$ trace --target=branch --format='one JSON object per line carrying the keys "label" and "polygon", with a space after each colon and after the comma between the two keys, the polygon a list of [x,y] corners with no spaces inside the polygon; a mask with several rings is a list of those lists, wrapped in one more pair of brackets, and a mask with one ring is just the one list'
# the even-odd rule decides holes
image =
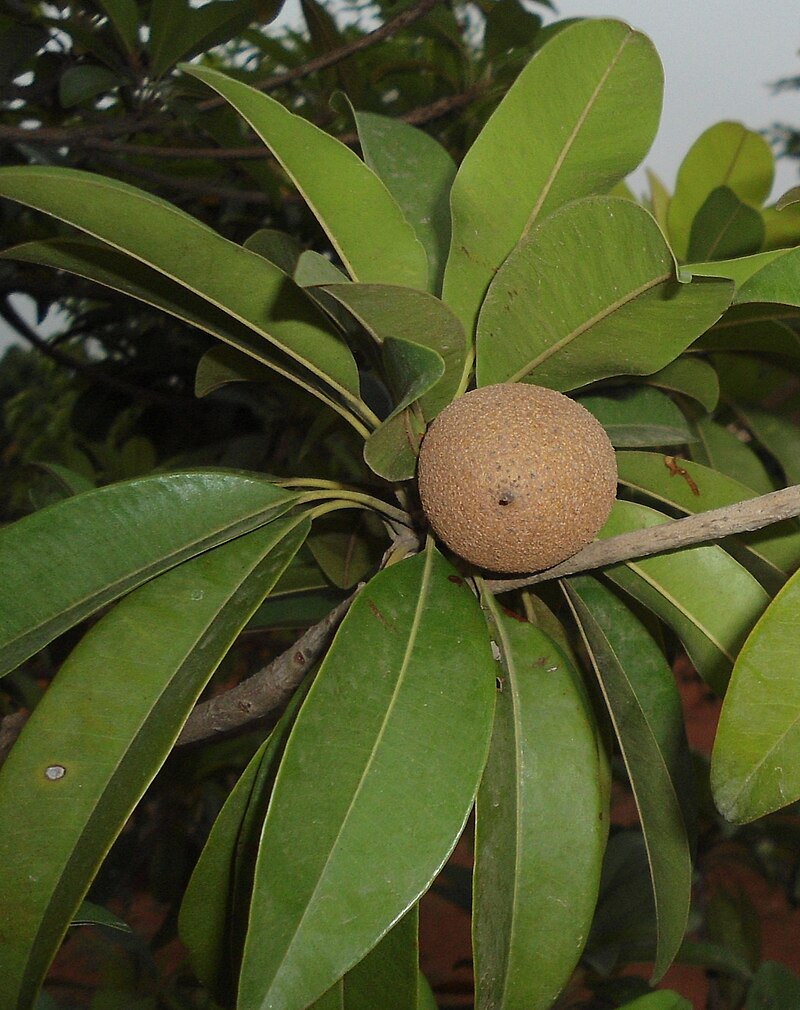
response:
{"label": "branch", "polygon": [[217,740],[264,723],[272,716],[283,709],[292,694],[329,644],[335,631],[359,592],[360,588],[340,603],[321,621],[311,627],[287,650],[261,670],[229,691],[198,705],[192,712],[176,742],[177,748],[210,740]]}
{"label": "branch", "polygon": [[[321,55],[289,71],[275,75],[254,86],[259,90],[269,92],[334,65],[397,34],[426,15],[444,0],[421,0],[418,4],[405,10],[373,31],[327,53]],[[200,112],[225,106],[227,101],[219,96],[200,103],[197,107]]]}
{"label": "branch", "polygon": [[[733,534],[756,530],[800,514],[800,484],[728,506],[592,543],[561,564],[524,578],[486,581],[486,588],[493,593],[500,593],[537,584],[541,582],[722,538]],[[253,676],[228,692],[197,706],[188,719],[176,743],[180,747],[198,744],[210,739],[217,740],[269,722],[283,709],[290,696],[327,647],[336,629],[359,592],[360,588],[337,606],[321,621],[307,630],[291,647]],[[0,719],[0,763],[21,729],[26,717],[18,713]]]}
{"label": "branch", "polygon": [[488,580],[486,586],[491,592],[498,593],[526,587],[557,578],[722,538],[737,533],[757,530],[780,521],[800,516],[800,485],[795,485],[784,489],[731,505],[679,519],[657,526],[630,532],[589,544],[570,558],[551,568],[519,579]]}

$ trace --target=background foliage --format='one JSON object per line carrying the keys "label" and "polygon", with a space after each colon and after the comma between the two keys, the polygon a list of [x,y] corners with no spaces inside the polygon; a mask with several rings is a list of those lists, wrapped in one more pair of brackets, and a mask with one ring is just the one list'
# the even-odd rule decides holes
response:
{"label": "background foliage", "polygon": [[[241,1006],[265,1005],[264,985],[299,1006],[368,1007],[377,990],[404,1008],[431,1004],[417,970],[415,898],[426,889],[458,835],[478,786],[474,953],[478,1006],[548,1006],[559,994],[566,1005],[678,1010],[681,998],[623,974],[626,963],[649,962],[657,979],[674,959],[707,967],[714,1006],[794,1006],[800,982],[763,957],[747,892],[712,885],[709,867],[744,861],[796,901],[797,823],[782,807],[798,798],[793,629],[800,538],[795,523],[571,579],[564,588],[481,596],[485,617],[453,568],[431,547],[408,558],[402,513],[386,487],[414,476],[413,438],[471,378],[463,331],[475,342],[477,383],[532,380],[571,392],[601,420],[618,450],[622,498],[603,536],[740,501],[799,481],[797,423],[798,206],[767,206],[773,158],[762,137],[733,122],[712,127],[688,152],[672,195],[653,176],[647,197],[637,201],[621,180],[646,155],[660,112],[660,67],[650,44],[612,21],[550,27],[519,2],[329,8],[303,0],[301,30],[270,31],[278,2],[109,2],[5,6],[1,20],[3,200],[2,314],[40,353],[9,352],[2,363],[4,510],[8,531],[3,704],[9,732],[29,708],[37,712],[3,770],[1,815],[9,880],[44,845],[35,888],[15,893],[5,983],[17,1006],[28,1006],[69,921],[101,922],[111,952],[92,1006],[228,1006],[238,977]],[[261,668],[370,575],[370,591],[353,602],[290,737],[301,689],[267,741],[262,728],[193,750],[170,748],[194,704]],[[671,668],[685,654],[719,696],[733,671],[712,773],[687,748]],[[98,905],[122,914],[145,885],[168,908],[150,947]],[[334,936],[323,899],[336,903],[356,880],[375,916]],[[258,298],[275,288],[305,329],[273,312],[269,347],[253,340]],[[99,716],[116,727],[115,739],[92,753],[91,793],[72,771]],[[634,797],[640,826],[606,830],[610,780]],[[32,299],[39,319],[58,307],[64,326],[47,344],[20,319],[18,294]],[[531,986],[526,941],[544,922],[553,941]],[[178,920],[192,963],[161,971],[154,960],[175,938]],[[561,874],[564,907],[551,908],[534,882]],[[40,820],[59,772],[66,765],[59,814]],[[284,960],[253,938],[295,934]],[[417,752],[425,740],[424,781],[397,773]],[[40,767],[57,777],[37,777],[26,820],[17,802]],[[524,778],[531,739],[547,773]],[[313,809],[317,821],[300,867],[295,855]],[[80,572],[52,569],[64,551],[80,555]],[[473,899],[454,870],[449,895],[465,905]],[[458,691],[431,688],[431,652],[444,686],[460,675]],[[363,655],[384,673],[364,688]],[[308,755],[332,773],[321,792]],[[378,866],[408,870],[387,889]],[[72,999],[51,985],[38,1006]],[[529,136],[518,127],[532,108],[540,118]],[[258,845],[288,862],[253,860]],[[97,865],[90,900],[74,912]],[[579,139],[563,158],[563,129]],[[100,172],[102,184],[63,170]],[[171,208],[125,186],[168,198]],[[289,881],[287,904],[270,904]],[[124,514],[124,538],[109,520]]]}

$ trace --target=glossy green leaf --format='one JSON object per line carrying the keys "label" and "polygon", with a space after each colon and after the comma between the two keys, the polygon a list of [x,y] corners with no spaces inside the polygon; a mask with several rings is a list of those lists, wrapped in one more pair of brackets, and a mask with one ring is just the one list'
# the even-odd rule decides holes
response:
{"label": "glossy green leaf", "polygon": [[27,1010],[72,917],[108,849],[169,752],[198,695],[253,610],[279,576],[308,531],[309,519],[300,516],[275,522],[173,569],[130,595],[89,631],[61,668],[0,770],[0,849],[4,870],[2,919],[14,923],[13,936],[5,936],[0,1001],[4,1007]]}
{"label": "glossy green leaf", "polygon": [[418,977],[417,1010],[438,1010],[438,1004],[430,984],[424,974],[420,970]]}
{"label": "glossy green leaf", "polygon": [[[434,549],[382,570],[362,591],[342,623],[295,724],[278,776],[262,839],[239,991],[240,1010],[279,1006],[284,1010],[302,1010],[361,958],[426,889],[454,845],[473,800],[486,757],[494,704],[494,664],[482,613],[467,585]],[[425,761],[415,760],[421,738],[426,741]],[[368,676],[364,675],[363,657],[369,656]]]}
{"label": "glossy green leaf", "polygon": [[796,204],[791,204],[779,210],[776,206],[764,208],[762,212],[764,218],[766,230],[765,249],[784,249],[797,246],[800,241],[800,207]]}
{"label": "glossy green leaf", "polygon": [[179,935],[188,952],[193,969],[204,986],[224,1005],[235,991],[243,937],[243,927],[248,911],[253,866],[257,852],[261,829],[278,760],[293,719],[306,690],[302,687],[295,692],[277,726],[252,757],[219,812],[184,893],[178,920]]}
{"label": "glossy green leaf", "polygon": [[318,520],[307,542],[307,548],[330,583],[341,588],[350,588],[375,571],[386,548],[386,536],[382,525],[373,513],[361,512],[355,517],[349,512],[338,512]]}
{"label": "glossy green leaf", "polygon": [[566,201],[609,190],[640,163],[655,136],[661,108],[664,73],[650,40],[621,22],[609,20],[581,20],[562,28],[535,54],[504,97],[463,160],[451,190],[453,234],[444,280],[444,300],[452,307],[471,336],[483,297],[493,276],[522,236]]}
{"label": "glossy green leaf", "polygon": [[[617,454],[618,472],[620,483],[685,513],[692,514],[722,507],[756,497],[757,492],[731,477],[701,464],[680,458],[654,453],[632,451]],[[800,528],[796,520],[786,520],[761,530],[737,535],[737,540],[781,581],[800,565]]]}
{"label": "glossy green leaf", "polygon": [[[747,635],[768,604],[769,597],[752,575],[718,545],[703,545],[632,561],[605,569],[605,575],[662,619],[682,641],[695,668],[717,693],[723,694],[735,659]],[[628,501],[618,501],[599,536],[605,538],[634,529],[648,528],[669,521],[665,516],[649,508]]]}
{"label": "glossy green leaf", "polygon": [[6,673],[65,630],[137,586],[186,559],[271,521],[292,507],[298,498],[260,477],[223,470],[160,474],[104,487],[60,501],[0,530],[0,670]]}
{"label": "glossy green leaf", "polygon": [[293,274],[303,250],[299,242],[293,235],[274,229],[263,228],[254,233],[243,243],[245,248],[257,253],[276,265],[291,277]]}
{"label": "glossy green leaf", "polygon": [[426,419],[430,420],[445,406],[451,402],[462,380],[466,365],[468,348],[463,328],[452,312],[440,301],[427,293],[411,289],[388,285],[348,284],[326,284],[322,289],[342,304],[368,331],[380,346],[390,337],[402,339],[431,349],[441,357],[444,363],[444,374],[434,387],[420,397],[420,406]]}
{"label": "glossy green leaf", "polygon": [[691,795],[691,764],[683,724],[681,704],[672,673],[658,644],[634,615],[616,595],[594,579],[585,576],[570,579],[565,585],[617,735],[633,792],[646,845],[654,894],[657,926],[657,948],[653,970],[653,981],[659,980],[675,958],[687,929],[692,883],[692,866],[687,828],[679,794]]}
{"label": "glossy green leaf", "polygon": [[800,249],[793,249],[777,254],[773,254],[767,262],[743,281],[736,292],[735,303],[740,304],[753,302],[800,306]]}
{"label": "glossy green leaf", "polygon": [[382,1010],[417,1010],[419,985],[418,907],[414,905],[362,960],[355,965],[342,979],[343,997],[343,1010],[374,1010],[379,1005]]}
{"label": "glossy green leaf", "polygon": [[428,289],[436,294],[440,291],[451,234],[449,195],[457,167],[447,150],[432,137],[399,119],[367,112],[353,111],[364,161],[384,183],[405,215],[426,252],[428,264]]}
{"label": "glossy green leaf", "polygon": [[719,400],[719,383],[714,367],[701,358],[684,355],[676,359],[664,368],[645,377],[644,382],[692,398],[698,402],[709,412],[714,410]]}
{"label": "glossy green leaf", "polygon": [[779,411],[775,408],[768,410],[748,405],[736,404],[736,412],[745,423],[759,444],[771,454],[781,466],[788,484],[800,484],[800,428],[789,411]]}
{"label": "glossy green leaf", "polygon": [[[229,349],[212,349],[206,362],[201,361],[196,388],[197,395],[202,396],[218,387],[217,372],[225,372],[225,381],[235,381],[232,366],[236,360],[238,370],[247,375],[258,375],[259,363],[296,383],[330,405],[332,401],[319,386],[319,377],[308,373],[294,361],[271,347],[260,335],[231,316],[158,271],[103,243],[82,239],[58,239],[27,243],[7,250],[1,255],[21,261],[42,264],[79,275],[152,305],[224,341]],[[237,350],[251,360],[248,365],[235,354]],[[319,355],[318,364],[325,365],[325,355]],[[218,370],[217,361],[225,362],[225,367]]]}
{"label": "glossy green leaf", "polygon": [[590,928],[598,893],[608,811],[603,802],[594,718],[577,673],[556,645],[538,628],[520,619],[507,616],[491,598],[492,634],[500,652],[503,669],[489,759],[478,794],[476,827],[473,928],[477,1010],[547,1010],[565,986],[580,956]]}
{"label": "glossy green leaf", "polygon": [[398,402],[394,410],[369,438],[364,446],[364,459],[374,472],[392,482],[412,478],[416,471],[416,463],[423,427],[421,411],[411,409],[427,391],[438,382],[444,372],[444,362],[441,356],[431,348],[402,339],[387,337],[382,344],[384,375]]}
{"label": "glossy green leaf", "polygon": [[687,256],[690,261],[703,261],[724,260],[756,253],[761,249],[765,236],[765,228],[762,216],[757,209],[745,203],[726,185],[720,185],[711,191],[692,221]]}
{"label": "glossy green leaf", "polygon": [[[156,271],[229,316],[341,391],[354,395],[358,393],[358,375],[352,355],[341,339],[330,331],[327,322],[309,298],[285,274],[262,257],[222,237],[202,223],[160,199],[125,184],[77,170],[36,166],[0,168],[0,194],[45,212],[83,230]],[[196,299],[189,299],[190,308],[196,307]]]}
{"label": "glossy green leaf", "polygon": [[195,376],[195,395],[201,398],[232,382],[269,382],[272,373],[268,366],[230,346],[212,347],[203,355],[198,363]]}
{"label": "glossy green leaf", "polygon": [[761,206],[771,190],[774,173],[774,160],[771,149],[763,137],[736,122],[722,122],[711,127],[701,135],[687,154],[679,169],[675,191],[670,202],[668,217],[669,238],[678,258],[683,260],[687,258],[693,221],[714,189],[725,185],[743,202],[756,206]]}
{"label": "glossy green leaf", "polygon": [[539,223],[509,256],[491,283],[478,319],[477,374],[479,385],[524,379],[565,391],[614,374],[649,374],[671,362],[722,315],[733,295],[732,282],[707,278],[687,284],[678,282],[675,261],[654,219],[640,205],[614,197],[591,197],[568,204]]}
{"label": "glossy green leaf", "polygon": [[760,459],[749,445],[740,440],[735,433],[719,423],[707,418],[700,418],[692,425],[698,440],[689,446],[689,451],[694,459],[726,475],[751,488],[759,494],[766,494],[776,489],[776,485]]}
{"label": "glossy green leaf", "polygon": [[646,387],[625,385],[616,395],[586,395],[578,397],[578,401],[603,425],[612,444],[618,448],[627,448],[647,446],[670,446],[691,442],[694,437],[681,411],[669,397],[658,390]]}
{"label": "glossy green leaf", "polygon": [[771,310],[757,303],[732,306],[716,324],[696,341],[691,351],[745,351],[760,355],[764,354],[781,356],[796,360],[800,355],[800,337],[790,325],[775,318],[769,318]]}
{"label": "glossy green leaf", "polygon": [[354,280],[426,288],[428,270],[425,251],[385,184],[346,146],[308,121],[292,113],[271,97],[217,71],[187,65],[184,70],[206,83],[226,99],[253,128],[287,172],[322,225]]}
{"label": "glossy green leaf", "polygon": [[725,817],[735,822],[747,822],[800,799],[800,693],[796,676],[798,656],[797,617],[800,600],[800,574],[795,574],[780,591],[754,628],[740,652],[722,710],[712,760],[712,787],[717,806]]}

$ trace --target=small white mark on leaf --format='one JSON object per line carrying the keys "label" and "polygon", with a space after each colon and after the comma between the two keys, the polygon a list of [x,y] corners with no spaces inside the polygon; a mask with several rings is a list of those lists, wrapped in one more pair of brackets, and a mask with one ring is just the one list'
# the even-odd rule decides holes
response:
{"label": "small white mark on leaf", "polygon": [[50,765],[45,770],[44,774],[47,779],[51,781],[56,781],[62,779],[66,774],[66,768],[61,765]]}

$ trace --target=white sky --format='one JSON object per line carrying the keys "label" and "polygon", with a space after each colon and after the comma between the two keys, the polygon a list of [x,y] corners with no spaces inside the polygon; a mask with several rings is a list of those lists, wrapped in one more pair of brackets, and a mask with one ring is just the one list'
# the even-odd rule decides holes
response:
{"label": "white sky", "polygon": [[[777,79],[800,74],[800,0],[555,0],[560,17],[587,16],[609,16],[623,19],[652,38],[665,66],[665,93],[661,127],[645,164],[656,172],[669,189],[673,189],[676,171],[686,151],[705,128],[723,119],[735,119],[758,131],[777,121],[800,125],[800,90],[773,95],[769,84]],[[800,181],[796,161],[778,161],[773,198]],[[281,19],[298,20],[299,0],[288,0]],[[646,188],[642,169],[631,179],[634,190],[640,194]],[[0,328],[0,352],[7,339]],[[533,9],[545,13],[537,4]]]}

